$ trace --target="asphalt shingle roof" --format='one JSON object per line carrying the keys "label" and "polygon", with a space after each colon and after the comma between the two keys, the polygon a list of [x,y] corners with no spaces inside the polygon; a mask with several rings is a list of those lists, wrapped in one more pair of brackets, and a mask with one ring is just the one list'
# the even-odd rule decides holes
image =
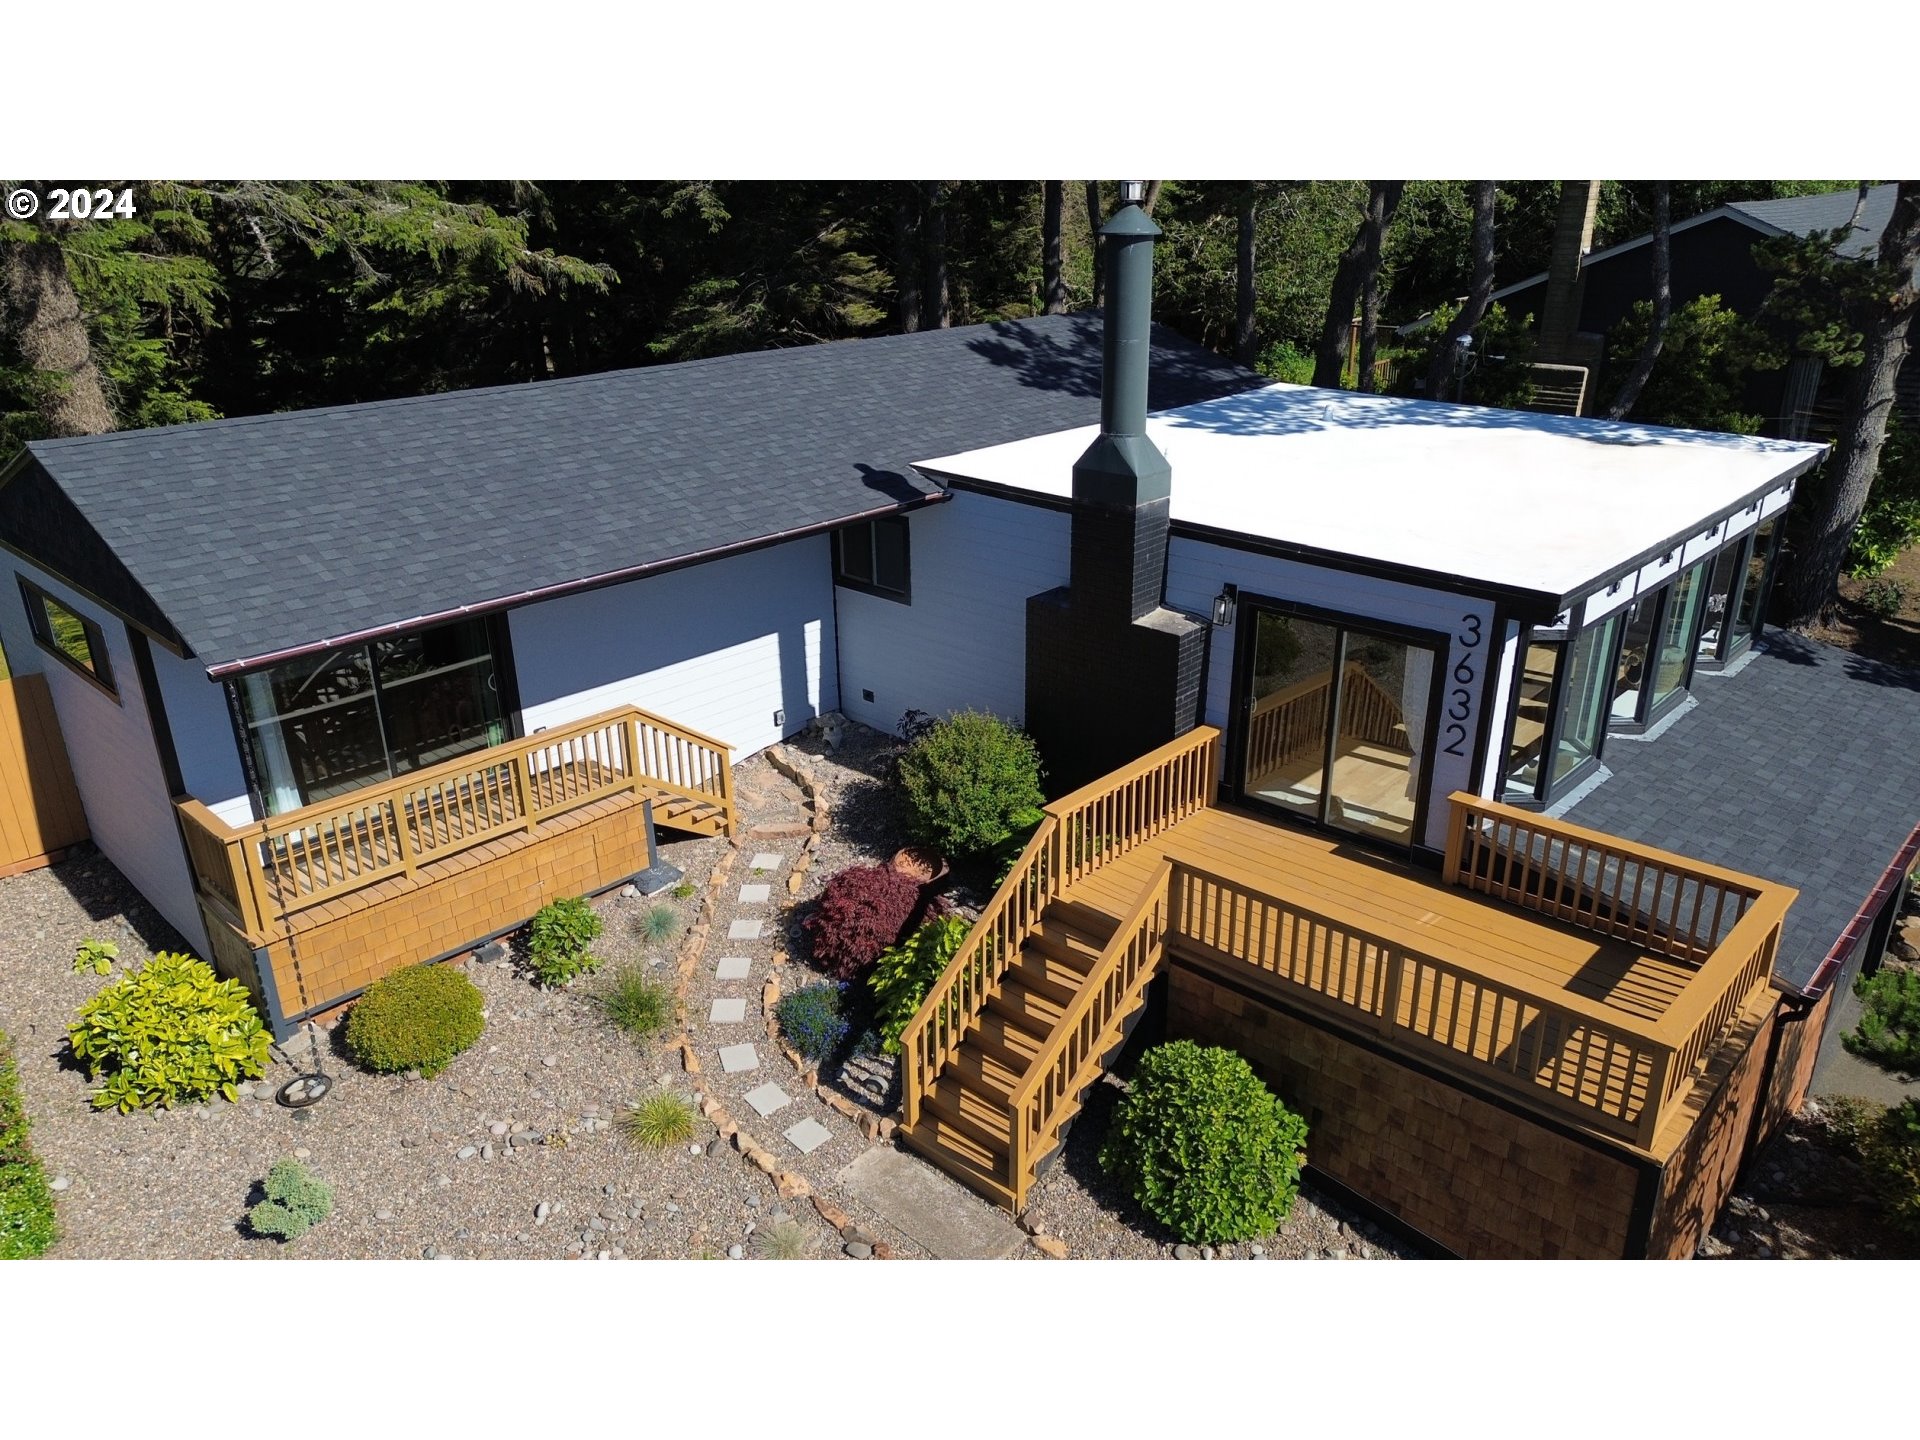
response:
{"label": "asphalt shingle roof", "polygon": [[1801,890],[1784,926],[1775,972],[1804,987],[1920,819],[1920,676],[1785,632],[1768,631],[1763,652],[1734,675],[1697,677],[1692,691],[1701,703],[1655,741],[1639,743],[1608,740],[1603,757],[1612,776],[1573,808],[1570,820],[1794,886]]}
{"label": "asphalt shingle roof", "polygon": [[[1804,236],[1816,230],[1834,230],[1847,225],[1858,197],[1856,188],[1774,200],[1730,202],[1727,207],[1784,232]],[[1836,247],[1835,253],[1848,258],[1868,257],[1876,253],[1883,233],[1892,216],[1897,186],[1890,183],[1871,188],[1857,228]]]}
{"label": "asphalt shingle roof", "polygon": [[[739,355],[531,384],[32,444],[29,451],[209,669],[353,633],[783,534],[918,500],[935,488],[909,468],[914,460],[1097,421],[1103,322],[1086,313]],[[1151,405],[1174,407],[1262,383],[1260,377],[1156,326]]]}

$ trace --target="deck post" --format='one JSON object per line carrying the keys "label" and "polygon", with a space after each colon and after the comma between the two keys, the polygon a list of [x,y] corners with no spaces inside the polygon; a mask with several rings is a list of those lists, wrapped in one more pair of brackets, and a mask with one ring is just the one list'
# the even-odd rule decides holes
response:
{"label": "deck post", "polygon": [[1460,885],[1460,871],[1463,855],[1468,814],[1467,808],[1456,798],[1449,798],[1450,813],[1445,858],[1442,874],[1447,884]]}
{"label": "deck post", "polygon": [[407,808],[397,796],[385,802],[390,816],[391,833],[397,856],[401,862],[404,874],[410,878],[414,877],[416,870],[415,848],[409,841],[406,833],[408,825]]}
{"label": "deck post", "polygon": [[534,828],[534,822],[529,773],[532,751],[525,751],[511,758],[515,798],[522,829],[530,831]]}

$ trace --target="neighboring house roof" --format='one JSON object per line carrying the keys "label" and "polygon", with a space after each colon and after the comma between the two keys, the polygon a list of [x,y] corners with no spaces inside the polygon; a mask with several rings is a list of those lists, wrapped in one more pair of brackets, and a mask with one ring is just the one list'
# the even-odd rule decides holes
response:
{"label": "neighboring house roof", "polygon": [[[543,594],[664,568],[944,497],[909,467],[912,457],[1061,430],[1097,418],[1103,326],[1098,312],[768,351],[536,383],[30,444],[25,459],[0,481],[0,538],[194,655],[213,672],[453,613],[497,609]],[[1263,383],[1257,375],[1156,326],[1151,371],[1155,404],[1178,405]],[[72,544],[75,517],[97,537]]]}
{"label": "neighboring house roof", "polygon": [[[1671,225],[1670,237],[1718,220],[1730,220],[1747,227],[1764,237],[1790,233],[1805,236],[1817,230],[1835,230],[1847,225],[1859,192],[1851,188],[1814,195],[1775,200],[1730,202]],[[1891,219],[1897,187],[1890,183],[1871,188],[1858,226],[1835,248],[1835,253],[1845,258],[1865,258],[1876,254],[1883,231]],[[1588,254],[1582,264],[1589,266],[1650,244],[1653,237],[1648,233]],[[1549,274],[1543,271],[1495,291],[1490,300],[1499,301],[1546,283]]]}
{"label": "neighboring house roof", "polygon": [[[1308,559],[1515,596],[1547,613],[1686,540],[1809,468],[1826,452],[1824,445],[1277,384],[1154,415],[1147,428],[1173,469],[1171,518],[1177,534],[1252,538]],[[928,474],[1055,504],[1071,495],[1071,465],[1096,432],[1090,427],[920,462]]]}

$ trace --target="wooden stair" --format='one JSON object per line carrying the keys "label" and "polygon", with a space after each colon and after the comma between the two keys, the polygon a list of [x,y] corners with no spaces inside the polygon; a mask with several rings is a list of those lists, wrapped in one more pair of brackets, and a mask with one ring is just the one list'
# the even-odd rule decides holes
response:
{"label": "wooden stair", "polygon": [[[1095,909],[1057,899],[1048,905],[1039,923],[964,1036],[960,1049],[927,1093],[917,1122],[899,1132],[911,1148],[969,1187],[1005,1208],[1015,1208],[1016,1188],[1011,1170],[1012,1124],[1011,1097],[1026,1077],[1031,1060],[1044,1048],[1114,930],[1115,922]],[[1062,1124],[1080,1109],[1077,1095],[1063,1106]],[[1032,1159],[1036,1169],[1058,1148],[1056,1144]]]}
{"label": "wooden stair", "polygon": [[642,797],[652,802],[655,826],[710,836],[728,834],[728,820],[724,807],[718,803],[659,787],[642,785]]}

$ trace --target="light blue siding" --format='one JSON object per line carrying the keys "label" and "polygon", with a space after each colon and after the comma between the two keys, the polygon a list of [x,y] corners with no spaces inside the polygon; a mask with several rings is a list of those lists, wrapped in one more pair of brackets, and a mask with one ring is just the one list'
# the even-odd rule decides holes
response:
{"label": "light blue siding", "polygon": [[949,501],[910,515],[911,605],[843,588],[838,591],[842,708],[850,718],[892,732],[906,711],[916,709],[937,715],[968,708],[990,711],[1016,722],[1024,717],[1026,598],[1067,582],[1069,571],[1069,518],[1064,512],[958,490]]}
{"label": "light blue siding", "polygon": [[525,731],[561,725],[618,705],[632,704],[728,743],[736,761],[804,728],[818,713],[837,708],[830,540],[822,534],[684,569],[515,609],[508,616]]}
{"label": "light blue siding", "polygon": [[[68,608],[98,625],[105,641],[117,698],[109,696],[58,661],[48,660],[42,665],[94,844],[202,957],[208,955],[207,943],[125,622],[81,597],[38,568],[15,559],[13,568]],[[9,579],[0,603],[22,607],[18,586]],[[13,629],[8,630],[9,654],[13,648]]]}
{"label": "light blue siding", "polygon": [[157,646],[152,648],[154,665],[185,788],[230,825],[247,825],[254,816],[223,685],[210,680],[201,664],[179,658]]}

